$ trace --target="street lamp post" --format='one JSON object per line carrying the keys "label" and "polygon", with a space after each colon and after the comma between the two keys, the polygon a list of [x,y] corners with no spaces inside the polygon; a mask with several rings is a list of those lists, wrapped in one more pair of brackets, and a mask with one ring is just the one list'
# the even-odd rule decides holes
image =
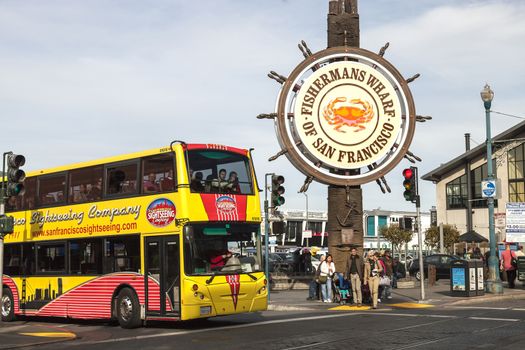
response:
{"label": "street lamp post", "polygon": [[[487,198],[488,204],[489,228],[490,253],[489,262],[489,274],[487,282],[487,291],[496,294],[503,294],[503,287],[499,275],[499,261],[496,254],[496,243],[494,217],[494,199],[492,196]],[[492,157],[492,145],[491,132],[490,113],[491,103],[495,94],[487,83],[480,94],[484,103],[486,118],[486,133],[487,141],[486,139],[487,157],[487,180],[494,180]]]}
{"label": "street lamp post", "polygon": [[[306,232],[309,228],[308,227],[309,223],[309,219],[308,202],[308,197],[307,193],[303,192],[301,192],[305,195],[306,203],[306,219],[305,230]],[[310,239],[306,238],[306,246],[309,247],[309,240]]]}

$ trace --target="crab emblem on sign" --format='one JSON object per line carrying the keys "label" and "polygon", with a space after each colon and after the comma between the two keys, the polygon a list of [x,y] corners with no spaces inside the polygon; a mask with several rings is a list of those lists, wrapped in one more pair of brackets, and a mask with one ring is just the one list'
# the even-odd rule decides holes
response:
{"label": "crab emblem on sign", "polygon": [[347,132],[340,129],[345,126],[357,128],[354,132],[357,132],[365,129],[364,124],[369,123],[374,117],[374,113],[373,108],[369,102],[358,99],[352,99],[347,102],[347,97],[337,97],[328,103],[323,110],[323,116],[329,125],[335,125],[334,130],[341,132]]}

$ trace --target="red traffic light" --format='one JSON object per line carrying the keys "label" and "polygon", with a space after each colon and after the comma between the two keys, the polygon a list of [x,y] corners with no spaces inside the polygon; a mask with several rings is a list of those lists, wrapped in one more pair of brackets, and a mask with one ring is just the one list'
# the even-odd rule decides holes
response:
{"label": "red traffic light", "polygon": [[411,179],[414,175],[414,173],[412,169],[411,168],[407,168],[403,170],[403,173],[402,173],[405,179]]}

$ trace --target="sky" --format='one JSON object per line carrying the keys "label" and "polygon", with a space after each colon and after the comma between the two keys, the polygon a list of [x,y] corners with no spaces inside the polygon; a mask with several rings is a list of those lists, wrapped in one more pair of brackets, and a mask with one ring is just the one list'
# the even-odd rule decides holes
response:
{"label": "sky", "polygon": [[[329,0],[268,0],[262,1],[222,0],[93,0],[87,1],[61,0],[0,0],[0,112],[3,123],[0,150],[26,155],[25,171],[46,168],[169,145],[172,140],[182,140],[188,143],[215,143],[252,149],[259,184],[263,184],[265,172],[285,175],[286,209],[304,209],[306,197],[297,193],[305,177],[283,157],[268,163],[268,158],[279,151],[272,120],[256,120],[257,114],[274,112],[280,85],[266,76],[270,69],[287,76],[303,58],[296,45],[304,39],[314,53],[326,48],[326,20]],[[361,47],[376,52],[386,43],[391,42],[385,56],[407,79],[418,72],[422,76],[410,85],[418,114],[433,116],[433,121],[418,124],[410,150],[423,159],[417,165],[422,176],[464,152],[464,133],[471,133],[473,147],[486,141],[484,108],[479,93],[488,82],[496,94],[491,109],[525,117],[522,62],[525,57],[525,2],[518,0],[361,0],[359,4]],[[404,160],[386,176],[393,193],[382,194],[375,182],[363,185],[364,209],[406,210],[415,211],[414,205],[402,199],[402,170],[412,164]],[[326,210],[327,186],[313,183],[308,192],[309,210]],[[420,180],[421,209],[427,211],[435,204],[435,184]],[[492,135],[516,125],[522,120],[492,114]]]}

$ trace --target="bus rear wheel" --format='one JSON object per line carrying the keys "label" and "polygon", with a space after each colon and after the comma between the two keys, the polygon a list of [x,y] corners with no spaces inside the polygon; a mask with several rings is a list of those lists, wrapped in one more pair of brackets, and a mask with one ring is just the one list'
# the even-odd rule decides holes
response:
{"label": "bus rear wheel", "polygon": [[117,319],[121,327],[129,329],[132,328],[136,328],[141,325],[140,312],[140,306],[139,301],[135,293],[129,288],[123,288],[119,293],[117,297],[117,303],[116,307]]}
{"label": "bus rear wheel", "polygon": [[10,289],[8,288],[3,288],[2,295],[2,299],[0,303],[0,308],[2,321],[5,322],[9,322],[14,320],[15,319],[14,310],[14,301],[12,293]]}

